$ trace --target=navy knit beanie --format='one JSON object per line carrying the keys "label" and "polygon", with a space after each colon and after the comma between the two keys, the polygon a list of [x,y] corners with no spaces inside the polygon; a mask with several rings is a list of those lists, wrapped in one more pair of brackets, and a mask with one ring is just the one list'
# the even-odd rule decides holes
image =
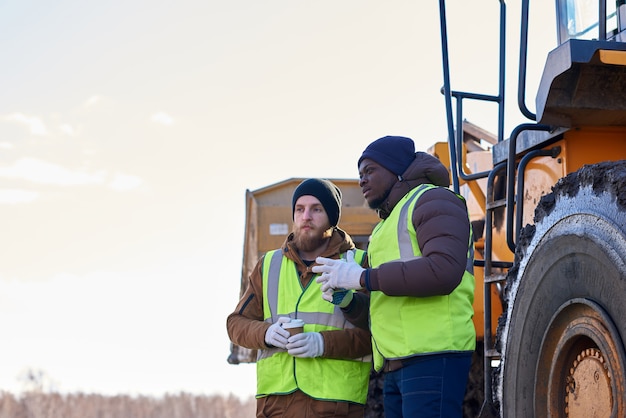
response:
{"label": "navy knit beanie", "polygon": [[403,174],[415,158],[415,148],[413,140],[407,137],[395,136],[385,136],[374,141],[365,149],[358,161],[357,167],[360,165],[363,159],[370,159],[377,163],[398,176]]}
{"label": "navy knit beanie", "polygon": [[321,203],[328,216],[331,227],[337,226],[341,214],[342,196],[340,189],[328,180],[312,178],[305,180],[295,189],[292,200],[292,219],[295,211],[295,205],[299,197],[306,195],[310,195],[316,197]]}

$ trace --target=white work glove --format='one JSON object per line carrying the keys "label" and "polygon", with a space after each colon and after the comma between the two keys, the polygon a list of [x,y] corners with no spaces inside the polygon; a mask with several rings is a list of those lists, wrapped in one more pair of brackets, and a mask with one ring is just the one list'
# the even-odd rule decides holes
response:
{"label": "white work glove", "polygon": [[289,354],[295,357],[306,358],[312,358],[322,356],[324,349],[324,343],[322,335],[318,332],[303,332],[289,337],[286,347]]}
{"label": "white work glove", "polygon": [[362,289],[360,282],[361,273],[366,270],[354,261],[354,255],[352,251],[348,251],[346,255],[346,259],[330,259],[321,257],[317,257],[316,261],[319,265],[312,266],[312,271],[316,273],[323,273],[315,280],[322,284],[321,291],[325,292],[330,289]]}
{"label": "white work glove", "polygon": [[344,308],[349,305],[353,298],[353,290],[339,289],[335,290],[329,289],[322,293],[322,298],[327,301],[339,306],[340,308]]}
{"label": "white work glove", "polygon": [[268,345],[284,349],[286,348],[287,340],[291,334],[287,330],[282,328],[282,324],[285,323],[290,322],[290,317],[279,317],[277,321],[270,326],[267,330],[265,336],[265,341]]}

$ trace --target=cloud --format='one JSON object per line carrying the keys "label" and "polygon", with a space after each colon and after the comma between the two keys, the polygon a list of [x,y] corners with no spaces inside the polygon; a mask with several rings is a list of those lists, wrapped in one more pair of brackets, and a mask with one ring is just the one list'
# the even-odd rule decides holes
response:
{"label": "cloud", "polygon": [[85,107],[90,107],[96,105],[101,100],[100,96],[95,95],[86,100],[84,104]]}
{"label": "cloud", "polygon": [[[40,184],[64,186],[103,185],[115,191],[126,191],[138,188],[144,183],[140,177],[117,172],[112,176],[108,174],[106,170],[102,170],[91,173],[84,170],[70,170],[60,165],[51,163],[33,158],[23,158],[16,161],[13,165],[5,167],[0,167],[0,177],[17,179],[21,179]],[[14,193],[11,198],[8,194],[5,200],[0,200],[0,203],[11,203],[11,199],[16,199],[20,202],[28,201],[31,195]],[[33,201],[37,196],[32,198]]]}
{"label": "cloud", "polygon": [[43,136],[48,134],[46,127],[42,120],[38,117],[25,115],[21,113],[12,113],[4,117],[6,120],[16,122],[27,127],[31,134]]}
{"label": "cloud", "polygon": [[74,136],[75,132],[74,128],[71,125],[67,124],[63,124],[59,126],[59,129],[65,134],[70,136]]}
{"label": "cloud", "polygon": [[39,198],[40,194],[38,192],[26,190],[16,189],[0,189],[0,204],[13,204],[28,203],[34,201]]}
{"label": "cloud", "polygon": [[139,187],[143,183],[142,179],[136,176],[118,173],[114,176],[113,180],[108,183],[108,186],[112,189],[118,191],[124,191],[134,189]]}
{"label": "cloud", "polygon": [[164,112],[157,112],[151,116],[151,121],[160,124],[167,126],[170,126],[174,124],[174,119],[168,114]]}
{"label": "cloud", "polygon": [[105,172],[101,171],[94,173],[89,173],[83,170],[79,170],[73,171],[59,165],[33,158],[21,158],[12,165],[7,167],[0,167],[0,177],[25,179],[36,183],[66,186],[94,184],[103,184],[105,180]]}

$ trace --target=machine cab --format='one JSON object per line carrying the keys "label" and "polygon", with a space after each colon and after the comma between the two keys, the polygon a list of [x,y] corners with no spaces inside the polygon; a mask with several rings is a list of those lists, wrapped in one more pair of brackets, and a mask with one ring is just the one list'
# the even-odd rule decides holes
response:
{"label": "machine cab", "polygon": [[561,45],[570,39],[597,40],[614,40],[620,42],[626,42],[626,0],[556,0],[558,27],[558,41]]}
{"label": "machine cab", "polygon": [[536,97],[537,122],[546,125],[570,128],[586,126],[626,126],[626,103],[623,98],[626,83],[626,0],[556,0],[558,35],[559,46],[549,53]]}

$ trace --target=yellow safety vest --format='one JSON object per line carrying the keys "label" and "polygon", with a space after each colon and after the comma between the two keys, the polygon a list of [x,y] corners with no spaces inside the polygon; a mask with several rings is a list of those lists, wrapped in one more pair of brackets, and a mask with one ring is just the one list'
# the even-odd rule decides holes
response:
{"label": "yellow safety vest", "polygon": [[[388,296],[380,291],[372,291],[370,303],[370,321],[375,370],[381,371],[384,359],[401,359],[417,355],[433,353],[471,351],[475,349],[475,329],[472,321],[474,289],[475,283],[473,272],[473,241],[470,229],[470,238],[468,246],[466,270],[459,285],[449,295],[428,297]],[[408,192],[394,208],[389,217],[378,224],[373,231],[368,249],[368,255],[371,267],[375,268],[384,263],[397,260],[403,261],[421,257],[421,253],[412,220],[412,215],[416,202],[423,193],[438,186],[423,184]],[[414,280],[419,280],[419,275],[417,271]]]}
{"label": "yellow safety vest", "polygon": [[[298,389],[316,399],[332,401],[349,401],[361,404],[366,403],[371,362],[371,356],[356,359],[300,358],[289,355],[285,349],[272,348],[259,351],[257,362],[257,398],[275,394],[288,394]],[[301,284],[295,263],[282,255],[281,249],[267,252],[263,262],[264,318],[267,323],[275,323],[280,316],[303,319],[305,332],[348,329],[355,327],[346,320],[340,308],[322,299],[320,285],[314,277],[304,289]],[[357,249],[355,253],[355,260],[360,264],[365,256],[365,252]]]}

